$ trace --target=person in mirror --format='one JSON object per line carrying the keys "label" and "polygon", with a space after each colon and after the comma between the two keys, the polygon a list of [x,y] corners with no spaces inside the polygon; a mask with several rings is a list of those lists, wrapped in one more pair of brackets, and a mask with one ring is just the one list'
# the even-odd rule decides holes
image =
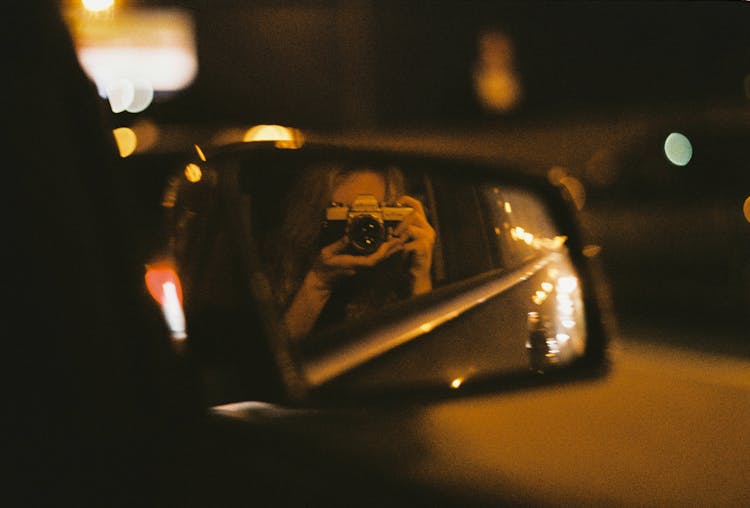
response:
{"label": "person in mirror", "polygon": [[[430,291],[432,287],[431,271],[435,233],[427,218],[422,203],[417,199],[404,193],[404,174],[397,168],[346,167],[342,165],[327,165],[306,170],[288,196],[280,238],[276,244],[279,248],[277,259],[277,297],[283,316],[283,323],[291,339],[301,339],[313,331],[344,320],[362,316],[389,303]],[[351,235],[345,234],[329,242],[321,240],[321,219],[332,202],[349,209],[362,196],[372,196],[379,203],[395,203],[406,208],[405,214],[373,253],[353,252]]]}

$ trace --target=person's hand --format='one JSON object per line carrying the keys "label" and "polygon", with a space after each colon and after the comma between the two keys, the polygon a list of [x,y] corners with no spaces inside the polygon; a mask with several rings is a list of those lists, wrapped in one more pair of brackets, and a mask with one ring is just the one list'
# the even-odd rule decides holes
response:
{"label": "person's hand", "polygon": [[406,216],[402,222],[394,229],[393,235],[403,241],[403,247],[404,251],[411,253],[411,260],[410,273],[414,280],[413,294],[418,294],[431,290],[432,286],[431,273],[432,260],[436,234],[426,217],[423,206],[420,201],[410,196],[403,196],[398,200],[401,204],[413,207],[413,212]]}
{"label": "person's hand", "polygon": [[344,237],[322,249],[304,279],[301,286],[292,301],[284,316],[284,323],[291,338],[298,339],[306,335],[313,327],[319,315],[329,298],[336,280],[340,278],[354,275],[358,268],[373,266],[395,253],[402,250],[406,237],[398,238],[393,238],[382,244],[378,250],[367,256],[356,256],[345,253],[349,242],[348,237]]}
{"label": "person's hand", "polygon": [[309,274],[315,278],[316,285],[319,290],[330,291],[335,281],[340,278],[354,275],[359,268],[374,266],[395,253],[404,249],[404,244],[407,240],[406,236],[392,238],[385,242],[373,253],[365,256],[347,254],[346,250],[349,243],[349,238],[345,236],[337,241],[323,248],[314,263]]}

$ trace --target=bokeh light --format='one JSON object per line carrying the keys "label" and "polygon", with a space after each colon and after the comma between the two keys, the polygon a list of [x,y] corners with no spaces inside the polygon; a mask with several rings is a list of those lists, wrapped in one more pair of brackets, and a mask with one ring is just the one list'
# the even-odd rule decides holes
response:
{"label": "bokeh light", "polygon": [[205,155],[203,151],[198,144],[194,144],[194,149],[195,147],[196,152],[199,157],[201,161],[206,162],[207,160]]}
{"label": "bokeh light", "polygon": [[748,223],[749,221],[750,223],[750,195],[745,201],[743,206],[743,210],[744,216]]}
{"label": "bokeh light", "polygon": [[[99,95],[113,103],[113,110],[120,111],[140,112],[151,104],[154,94],[175,92],[186,88],[192,83],[198,72],[197,48],[193,15],[186,9],[176,7],[168,8],[121,8],[111,5],[109,9],[113,15],[91,15],[91,9],[68,9],[66,18],[76,47],[76,52],[82,67],[91,80],[95,82]],[[114,89],[123,94],[123,87],[132,87],[132,95],[119,95],[113,100],[108,90]],[[102,0],[95,2],[91,0],[92,6],[102,4]],[[129,85],[124,85],[125,80],[129,81]]]}
{"label": "bokeh light", "polygon": [[85,9],[90,12],[100,12],[111,8],[114,4],[114,0],[82,0],[82,4]]}
{"label": "bokeh light", "polygon": [[190,163],[186,165],[184,171],[184,175],[187,180],[193,183],[199,182],[202,178],[202,172],[201,167],[194,163]]}
{"label": "bokeh light", "polygon": [[139,113],[146,109],[151,103],[154,96],[154,92],[153,88],[148,80],[141,78],[132,80],[123,78],[111,81],[106,88],[106,94],[113,112],[118,113],[125,111],[133,113]]}
{"label": "bokeh light", "polygon": [[301,147],[304,142],[303,134],[297,129],[287,127],[279,125],[265,125],[261,124],[252,127],[246,131],[243,137],[243,142],[272,141],[276,141],[276,148],[286,148],[295,149]]}
{"label": "bokeh light", "polygon": [[183,299],[183,294],[180,279],[173,265],[168,262],[153,263],[146,266],[145,282],[148,291],[161,308],[166,322],[169,328],[171,337],[176,340],[181,341],[187,338],[185,317],[182,305]]}
{"label": "bokeh light", "polygon": [[679,166],[686,166],[691,160],[693,153],[693,148],[689,139],[681,133],[673,132],[666,139],[664,145],[664,149],[667,159],[673,164]]}
{"label": "bokeh light", "polygon": [[152,103],[154,96],[154,90],[150,82],[143,78],[138,78],[133,80],[132,81],[134,91],[134,95],[130,103],[126,108],[127,111],[133,113],[138,113],[143,111]]}
{"label": "bokeh light", "polygon": [[132,82],[127,79],[119,79],[108,82],[106,89],[106,97],[108,98],[111,110],[115,113],[119,113],[125,111],[133,101],[135,97],[135,88]]}
{"label": "bokeh light", "polygon": [[126,127],[122,127],[114,130],[113,132],[121,158],[125,158],[131,155],[135,150],[137,146],[137,138],[136,133],[131,129]]}
{"label": "bokeh light", "polygon": [[602,247],[599,245],[594,244],[590,244],[583,247],[582,251],[583,255],[589,258],[595,257],[601,253]]}

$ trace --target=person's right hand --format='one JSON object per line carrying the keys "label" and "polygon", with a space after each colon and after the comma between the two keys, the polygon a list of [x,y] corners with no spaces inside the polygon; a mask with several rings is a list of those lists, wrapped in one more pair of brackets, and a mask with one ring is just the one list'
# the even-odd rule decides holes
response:
{"label": "person's right hand", "polygon": [[350,240],[345,236],[337,241],[323,248],[312,266],[310,275],[314,275],[318,283],[318,289],[329,291],[337,279],[354,275],[359,268],[374,266],[402,249],[407,238],[398,238],[394,237],[385,242],[373,253],[365,256],[346,254],[345,252]]}

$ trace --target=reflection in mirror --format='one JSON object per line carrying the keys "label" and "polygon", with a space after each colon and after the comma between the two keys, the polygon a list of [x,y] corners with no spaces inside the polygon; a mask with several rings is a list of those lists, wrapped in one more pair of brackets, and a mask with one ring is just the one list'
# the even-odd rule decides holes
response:
{"label": "reflection in mirror", "polygon": [[561,221],[562,208],[550,208],[550,191],[471,165],[425,158],[313,149],[281,150],[269,146],[226,153],[203,164],[203,177],[195,183],[182,177],[167,191],[173,211],[171,246],[184,286],[188,335],[208,385],[224,386],[212,400],[218,403],[244,398],[237,386],[265,381],[273,375],[259,345],[267,344],[286,389],[294,377],[308,394],[372,391],[443,386],[451,391],[502,375],[545,373],[573,363],[587,352],[589,330],[585,305],[588,287],[572,254],[570,222]]}
{"label": "reflection in mirror", "polygon": [[[290,186],[279,199],[283,203],[280,224],[265,243],[265,260],[285,329],[293,340],[300,340],[312,332],[364,315],[384,306],[430,290],[432,286],[431,271],[435,233],[426,216],[422,202],[407,192],[404,174],[399,168],[356,165],[327,161],[305,168],[291,180]],[[264,210],[256,210],[258,223]]]}

